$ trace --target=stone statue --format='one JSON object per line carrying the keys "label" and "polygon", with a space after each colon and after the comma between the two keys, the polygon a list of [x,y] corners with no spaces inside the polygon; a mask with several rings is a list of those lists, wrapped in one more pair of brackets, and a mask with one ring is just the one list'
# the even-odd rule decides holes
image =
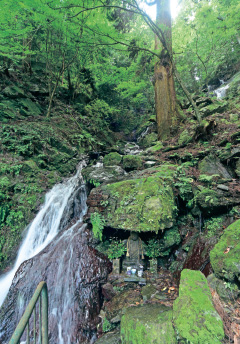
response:
{"label": "stone statue", "polygon": [[123,260],[123,270],[127,271],[126,270],[129,265],[133,268],[139,269],[140,265],[143,265],[144,253],[142,241],[137,232],[131,232],[131,233],[127,241],[127,251],[126,256]]}

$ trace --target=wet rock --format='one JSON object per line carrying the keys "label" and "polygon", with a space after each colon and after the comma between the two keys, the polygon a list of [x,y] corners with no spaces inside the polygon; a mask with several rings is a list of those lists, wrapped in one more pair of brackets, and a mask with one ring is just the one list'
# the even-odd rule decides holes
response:
{"label": "wet rock", "polygon": [[230,174],[217,157],[213,155],[212,155],[205,157],[199,164],[198,168],[199,168],[201,174],[214,175],[218,175],[223,178],[230,179],[232,178]]}
{"label": "wet rock", "polygon": [[240,220],[237,220],[229,226],[225,230],[222,236],[218,242],[210,253],[210,258],[213,269],[216,276],[220,278],[224,278],[234,283],[235,278],[240,282]]}
{"label": "wet rock", "polygon": [[218,343],[220,344],[224,338],[224,332],[222,320],[213,306],[211,294],[206,279],[202,273],[198,271],[186,270],[182,270],[179,291],[179,297],[174,301],[173,308],[173,318],[176,330],[180,338],[185,342],[189,342],[193,344]]}
{"label": "wet rock", "polygon": [[127,309],[122,319],[121,324],[121,338],[123,344],[135,343],[142,344],[173,344],[177,343],[176,336],[173,328],[172,321],[172,312],[171,308],[158,304],[144,304],[146,305],[135,307],[131,307]]}
{"label": "wet rock", "polygon": [[[95,332],[99,319],[98,315],[101,307],[101,295],[100,297],[101,284],[106,283],[107,276],[110,271],[111,265],[107,258],[94,249],[89,245],[91,237],[89,233],[86,229],[86,226],[76,225],[70,229],[61,233],[41,252],[33,258],[23,263],[18,270],[15,276],[9,292],[0,312],[0,342],[7,343],[22,315],[39,282],[43,280],[47,282],[49,297],[49,333],[51,333],[50,344],[54,344],[58,343],[61,336],[64,343],[70,342],[77,343],[89,343]],[[1,336],[4,332],[4,337]]]}
{"label": "wet rock", "polygon": [[136,175],[137,179],[131,179],[106,185],[93,189],[90,194],[87,203],[89,206],[89,214],[98,211],[104,216],[106,225],[113,228],[138,231],[157,231],[172,227],[175,221],[176,211],[175,199],[171,185],[174,169],[174,165],[163,165],[153,170],[147,170],[140,175]]}

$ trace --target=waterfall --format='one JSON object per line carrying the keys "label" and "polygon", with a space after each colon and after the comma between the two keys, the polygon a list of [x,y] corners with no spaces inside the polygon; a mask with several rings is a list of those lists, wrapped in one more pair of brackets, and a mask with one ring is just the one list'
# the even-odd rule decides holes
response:
{"label": "waterfall", "polygon": [[217,97],[217,99],[221,99],[225,97],[226,95],[226,91],[229,87],[229,84],[224,84],[226,85],[222,86],[219,88],[215,90],[214,89],[214,93]]}
{"label": "waterfall", "polygon": [[[85,188],[82,187],[83,182],[81,172],[84,163],[81,163],[78,168],[77,173],[72,177],[60,184],[55,185],[46,195],[44,204],[29,227],[26,236],[21,245],[14,265],[11,271],[7,273],[0,278],[0,288],[1,292],[0,299],[0,306],[2,305],[10,287],[15,274],[20,265],[25,261],[35,256],[46,247],[61,230],[65,227],[71,216],[70,211],[79,212],[79,208],[82,208],[79,217],[79,221],[83,221],[81,220],[87,209],[86,204],[86,195]],[[81,188],[81,197],[80,201],[75,199],[76,194],[78,193]]]}

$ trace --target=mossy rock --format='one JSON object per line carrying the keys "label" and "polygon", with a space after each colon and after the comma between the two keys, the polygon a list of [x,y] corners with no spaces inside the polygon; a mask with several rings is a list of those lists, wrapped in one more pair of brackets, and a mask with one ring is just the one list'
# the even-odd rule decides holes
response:
{"label": "mossy rock", "polygon": [[157,142],[154,146],[152,146],[145,151],[147,152],[153,153],[157,151],[158,151],[163,148],[163,145],[161,141]]}
{"label": "mossy rock", "polygon": [[180,135],[178,140],[178,144],[180,145],[184,145],[189,143],[192,139],[192,135],[190,133],[186,128]]}
{"label": "mossy rock", "polygon": [[124,156],[123,157],[123,167],[126,171],[130,171],[138,169],[142,167],[142,161],[140,157],[138,156],[130,155],[126,155]]}
{"label": "mossy rock", "polygon": [[234,197],[225,191],[218,190],[220,191],[211,190],[213,189],[204,188],[197,194],[195,198],[196,202],[199,207],[204,213],[208,215],[213,214],[211,215],[218,214],[220,210],[221,211],[225,211],[231,206],[239,204],[239,200],[238,197]]}
{"label": "mossy rock", "polygon": [[222,113],[227,109],[228,103],[225,101],[217,101],[201,109],[200,110],[202,117],[206,117],[210,115],[218,113]]}
{"label": "mossy rock", "polygon": [[153,175],[131,180],[127,180],[102,186],[99,190],[93,191],[94,192],[103,194],[106,205],[103,214],[107,225],[113,228],[138,231],[153,231],[157,232],[173,226],[175,220],[177,208],[175,202],[172,186],[168,179],[162,178],[161,166],[159,169],[159,173],[155,172]]}
{"label": "mossy rock", "polygon": [[146,305],[135,307],[131,307],[127,309],[121,321],[121,338],[123,344],[173,344],[177,343],[176,336],[173,328],[172,321],[172,310],[167,307],[163,305],[157,304],[146,304]]}
{"label": "mossy rock", "polygon": [[218,242],[210,253],[210,259],[214,272],[217,277],[224,278],[234,283],[236,277],[240,282],[240,220],[237,220],[229,226],[225,230],[222,236]]}
{"label": "mossy rock", "polygon": [[173,308],[173,318],[175,326],[175,329],[182,343],[201,344],[211,343],[212,344],[220,344],[224,338],[224,332],[222,320],[213,305],[212,300],[211,293],[204,275],[199,271],[195,271],[186,269],[182,271],[179,290],[179,297],[174,301]]}
{"label": "mossy rock", "polygon": [[118,165],[120,164],[122,160],[122,156],[118,153],[117,152],[114,152],[110,153],[104,156],[103,162],[104,166],[111,166]]}
{"label": "mossy rock", "polygon": [[199,169],[201,174],[214,175],[218,175],[223,178],[230,179],[231,179],[231,176],[227,170],[217,157],[215,155],[211,155],[207,157],[206,157],[199,163],[198,168]]}
{"label": "mossy rock", "polygon": [[238,297],[240,293],[240,291],[236,283],[227,282],[223,280],[218,278],[213,274],[212,274],[207,277],[207,279],[208,283],[211,288],[217,292],[220,297],[221,298],[225,301],[227,302],[231,301],[235,301]]}
{"label": "mossy rock", "polygon": [[161,251],[160,256],[162,257],[168,255],[169,255],[170,251],[171,251],[172,247],[178,245],[181,241],[181,237],[179,231],[177,227],[175,227],[165,231],[162,239],[160,239],[160,245]]}
{"label": "mossy rock", "polygon": [[139,145],[142,147],[147,148],[154,145],[156,142],[158,138],[157,133],[153,132],[145,136],[139,141]]}

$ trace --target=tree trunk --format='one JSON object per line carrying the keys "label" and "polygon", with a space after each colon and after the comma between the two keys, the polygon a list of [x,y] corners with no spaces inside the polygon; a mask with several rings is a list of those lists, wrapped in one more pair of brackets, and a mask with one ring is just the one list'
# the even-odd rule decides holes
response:
{"label": "tree trunk", "polygon": [[158,135],[158,139],[164,139],[169,136],[171,127],[177,118],[176,96],[173,75],[173,68],[170,54],[172,53],[172,36],[171,25],[170,0],[156,0],[157,6],[157,16],[156,23],[161,29],[164,35],[164,40],[167,46],[168,47],[164,47],[156,36],[155,41],[155,49],[157,50],[161,49],[159,56],[159,61],[156,62],[154,70],[155,105]]}

